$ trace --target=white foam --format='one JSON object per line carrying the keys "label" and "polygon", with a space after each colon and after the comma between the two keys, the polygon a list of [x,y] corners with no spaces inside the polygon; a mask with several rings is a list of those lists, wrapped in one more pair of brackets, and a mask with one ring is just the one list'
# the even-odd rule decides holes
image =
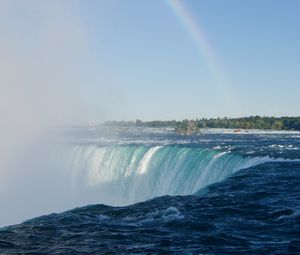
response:
{"label": "white foam", "polygon": [[137,173],[139,174],[143,174],[147,172],[148,166],[149,163],[154,154],[161,148],[163,147],[161,146],[156,146],[151,148],[150,148],[144,156],[141,161],[138,168]]}
{"label": "white foam", "polygon": [[213,128],[207,128],[205,129],[201,129],[201,132],[204,134],[300,134],[300,131],[282,130],[271,130],[253,129],[231,129]]}
{"label": "white foam", "polygon": [[[92,203],[103,203],[113,205],[125,205],[142,201],[155,197],[165,195],[186,195],[193,194],[207,185],[221,181],[237,171],[264,163],[269,162],[300,162],[300,159],[272,158],[268,156],[264,157],[244,157],[233,153],[229,150],[225,151],[170,145],[166,146],[155,145],[151,147],[143,145],[117,146],[100,147],[87,145],[77,147],[74,154],[72,169],[74,183],[73,187],[74,191],[93,192],[93,199],[89,200]],[[92,197],[90,194],[84,196]]]}
{"label": "white foam", "polygon": [[163,212],[162,218],[167,222],[173,221],[180,220],[184,218],[184,215],[175,207],[172,206],[168,208]]}

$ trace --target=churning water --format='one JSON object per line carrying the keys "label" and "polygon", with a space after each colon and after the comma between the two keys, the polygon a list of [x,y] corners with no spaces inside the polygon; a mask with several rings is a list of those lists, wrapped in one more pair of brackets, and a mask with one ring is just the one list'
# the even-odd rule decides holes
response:
{"label": "churning water", "polygon": [[68,181],[65,185],[69,187],[77,200],[78,205],[93,204],[58,214],[52,214],[32,219],[21,224],[0,229],[0,253],[51,254],[192,254],[300,254],[300,137],[294,133],[264,133],[257,132],[238,134],[208,132],[200,136],[182,137],[172,132],[157,129],[121,130],[118,135],[100,136],[98,130],[79,130],[69,133],[65,165]]}

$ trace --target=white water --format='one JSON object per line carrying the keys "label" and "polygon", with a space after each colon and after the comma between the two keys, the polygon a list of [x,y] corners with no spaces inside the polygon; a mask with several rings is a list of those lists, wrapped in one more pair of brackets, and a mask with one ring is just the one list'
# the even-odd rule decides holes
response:
{"label": "white water", "polygon": [[72,150],[71,164],[69,168],[72,172],[72,186],[75,191],[81,190],[91,192],[91,203],[103,203],[113,205],[124,205],[134,203],[162,195],[186,195],[194,193],[204,186],[221,181],[233,173],[239,170],[272,160],[271,158],[244,157],[227,152],[223,152],[216,150],[205,149],[171,145],[167,146],[152,146],[136,145],[118,146],[98,147],[94,145],[77,146]]}

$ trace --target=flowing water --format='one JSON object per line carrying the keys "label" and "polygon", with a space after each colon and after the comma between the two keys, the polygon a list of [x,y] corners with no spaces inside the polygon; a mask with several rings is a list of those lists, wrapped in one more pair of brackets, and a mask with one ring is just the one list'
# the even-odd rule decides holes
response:
{"label": "flowing water", "polygon": [[178,135],[171,131],[159,129],[129,129],[119,130],[117,134],[104,135],[104,131],[79,129],[68,134],[65,158],[66,172],[69,186],[81,207],[66,212],[38,217],[20,224],[0,229],[0,254],[97,254],[251,254],[300,254],[300,134],[296,132],[253,132],[237,134],[226,131],[216,131],[206,130],[202,135],[187,137]]}

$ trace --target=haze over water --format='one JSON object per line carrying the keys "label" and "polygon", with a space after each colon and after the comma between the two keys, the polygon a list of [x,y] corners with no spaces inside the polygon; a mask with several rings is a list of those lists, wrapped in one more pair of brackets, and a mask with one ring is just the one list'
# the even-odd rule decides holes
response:
{"label": "haze over water", "polygon": [[[0,227],[20,223],[31,218],[52,213],[61,213],[36,219],[16,226],[0,229],[0,253],[22,252],[37,253],[42,249],[47,253],[60,252],[65,254],[102,252],[147,253],[175,252],[223,254],[237,251],[272,254],[277,252],[295,254],[299,252],[298,228],[299,224],[299,132],[243,131],[203,130],[201,135],[184,136],[169,128],[117,128],[97,125],[109,120],[177,120],[203,118],[257,116],[300,116],[299,96],[300,34],[300,1],[220,1],[172,0],[136,1],[126,0],[74,1],[2,0],[0,4],[0,222]],[[80,208],[90,204],[106,204],[88,207]],[[62,213],[78,206],[78,210]],[[138,240],[132,243],[131,238]]]}

